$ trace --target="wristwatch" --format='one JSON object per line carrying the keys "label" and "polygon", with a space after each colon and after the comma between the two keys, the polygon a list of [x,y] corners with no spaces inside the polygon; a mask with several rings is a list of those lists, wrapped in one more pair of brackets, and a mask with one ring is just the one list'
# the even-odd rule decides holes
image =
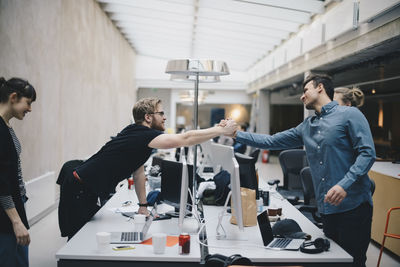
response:
{"label": "wristwatch", "polygon": [[147,203],[138,203],[139,207],[147,207],[150,205]]}

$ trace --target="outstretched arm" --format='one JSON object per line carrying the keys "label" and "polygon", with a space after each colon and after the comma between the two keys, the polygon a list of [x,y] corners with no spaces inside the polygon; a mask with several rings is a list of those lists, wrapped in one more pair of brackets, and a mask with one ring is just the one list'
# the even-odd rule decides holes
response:
{"label": "outstretched arm", "polygon": [[217,126],[205,129],[199,130],[193,130],[180,134],[162,134],[153,139],[149,144],[149,147],[153,148],[164,149],[181,147],[186,146],[190,146],[204,142],[210,139],[220,135],[232,135],[237,129],[237,125],[233,120],[228,120],[225,126]]}
{"label": "outstretched arm", "polygon": [[[144,166],[143,165],[137,169],[134,173],[133,176],[135,183],[135,189],[139,203],[143,203],[143,204],[147,203],[146,196],[146,191],[145,186],[146,178],[144,170]],[[149,213],[147,209],[147,207],[139,207],[138,213],[148,215]]]}

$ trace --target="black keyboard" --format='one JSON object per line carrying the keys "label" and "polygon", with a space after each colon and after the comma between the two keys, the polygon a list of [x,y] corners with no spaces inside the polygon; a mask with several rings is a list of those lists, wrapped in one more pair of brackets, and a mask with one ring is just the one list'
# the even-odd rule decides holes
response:
{"label": "black keyboard", "polygon": [[213,167],[204,167],[203,172],[206,173],[212,173],[213,171]]}
{"label": "black keyboard", "polygon": [[143,240],[143,233],[141,232],[122,232],[121,235],[121,241],[138,241]]}
{"label": "black keyboard", "polygon": [[273,242],[270,246],[270,247],[279,248],[286,248],[288,245],[292,240],[293,239],[283,238],[279,238],[274,241]]}

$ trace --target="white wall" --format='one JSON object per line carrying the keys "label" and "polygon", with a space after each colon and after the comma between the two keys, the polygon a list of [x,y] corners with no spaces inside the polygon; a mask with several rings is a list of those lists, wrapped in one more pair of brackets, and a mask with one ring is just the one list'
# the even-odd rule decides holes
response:
{"label": "white wall", "polygon": [[[48,172],[55,172],[56,177],[62,165],[66,160],[83,158],[94,153],[112,136],[129,122],[131,115],[131,109],[136,100],[135,71],[135,53],[128,43],[121,35],[101,9],[98,3],[92,0],[79,1],[61,0],[0,0],[0,75],[8,79],[15,76],[27,79],[37,90],[37,100],[32,105],[32,112],[26,115],[23,121],[12,120],[11,123],[22,145],[21,159],[24,181],[32,180]],[[47,194],[46,188],[42,188],[42,193]]]}

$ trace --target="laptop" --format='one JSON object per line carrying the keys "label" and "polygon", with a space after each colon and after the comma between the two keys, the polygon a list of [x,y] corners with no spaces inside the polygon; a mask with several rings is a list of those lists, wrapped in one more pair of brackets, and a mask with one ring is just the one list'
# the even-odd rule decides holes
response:
{"label": "laptop", "polygon": [[267,210],[257,216],[258,223],[260,230],[263,242],[265,247],[269,249],[280,250],[299,250],[301,245],[304,241],[304,239],[281,238],[274,238],[273,235],[272,228],[269,219],[268,215]]}
{"label": "laptop", "polygon": [[147,233],[154,218],[154,212],[155,214],[154,208],[150,213],[150,214],[147,218],[146,222],[143,228],[139,233],[139,231],[129,232],[111,232],[111,239],[110,243],[115,244],[115,243],[120,244],[136,244],[140,243],[144,241]]}

